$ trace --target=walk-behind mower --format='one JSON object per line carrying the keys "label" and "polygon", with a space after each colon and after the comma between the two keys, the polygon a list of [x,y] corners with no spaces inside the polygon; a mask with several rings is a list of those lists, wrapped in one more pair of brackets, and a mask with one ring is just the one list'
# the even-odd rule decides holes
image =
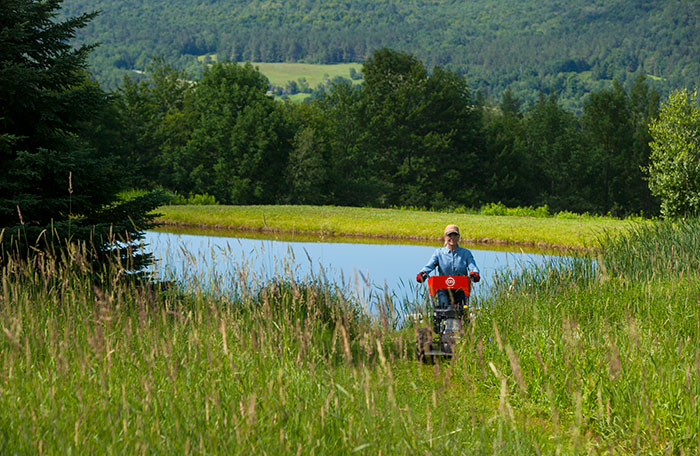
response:
{"label": "walk-behind mower", "polygon": [[465,325],[469,320],[469,297],[471,289],[471,279],[466,276],[431,276],[427,281],[430,295],[433,302],[433,328],[417,326],[417,357],[424,362],[432,362],[438,358],[449,358],[453,356],[455,345],[459,340]]}

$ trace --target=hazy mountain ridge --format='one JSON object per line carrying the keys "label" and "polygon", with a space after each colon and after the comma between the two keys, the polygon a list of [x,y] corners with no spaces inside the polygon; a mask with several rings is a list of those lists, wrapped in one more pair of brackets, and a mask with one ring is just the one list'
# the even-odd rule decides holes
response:
{"label": "hazy mountain ridge", "polygon": [[466,75],[470,85],[496,97],[508,85],[524,99],[531,99],[541,90],[557,90],[564,99],[573,100],[608,83],[614,77],[624,81],[642,72],[656,77],[662,91],[678,87],[694,87],[700,79],[700,66],[696,57],[700,52],[700,4],[689,0],[639,1],[589,1],[584,4],[570,0],[535,1],[485,0],[466,2],[446,0],[404,2],[396,1],[349,1],[292,0],[288,2],[217,0],[195,2],[127,0],[122,2],[66,0],[64,6],[65,15],[75,15],[85,11],[98,10],[103,11],[79,36],[80,41],[101,41],[92,59],[93,69],[102,84],[114,86],[121,77],[120,70],[145,69],[153,55],[163,56],[174,64],[197,73],[195,55],[217,54],[219,58],[243,61],[303,61],[313,63],[334,63],[364,60],[375,48],[388,47],[413,53],[429,66],[442,65]]}

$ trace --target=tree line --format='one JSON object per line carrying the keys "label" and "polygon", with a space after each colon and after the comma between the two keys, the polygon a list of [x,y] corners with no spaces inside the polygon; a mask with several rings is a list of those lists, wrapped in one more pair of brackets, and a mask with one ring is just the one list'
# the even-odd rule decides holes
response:
{"label": "tree line", "polygon": [[466,78],[440,66],[430,70],[413,55],[385,48],[375,52],[363,65],[364,83],[356,86],[342,80],[335,81],[326,93],[303,104],[276,101],[268,95],[268,80],[251,65],[227,62],[212,64],[195,83],[160,59],[154,62],[149,81],[128,79],[112,94],[123,159],[132,187],[160,187],[182,193],[208,193],[224,204],[319,204],[373,206],[410,206],[436,208],[473,207],[498,201],[510,206],[547,205],[552,209],[618,215],[659,213],[659,203],[651,195],[643,170],[649,165],[649,124],[658,114],[659,94],[642,76],[626,86],[616,81],[610,88],[594,92],[584,101],[581,115],[564,109],[555,94],[542,94],[528,106],[507,90],[496,104],[470,89]]}

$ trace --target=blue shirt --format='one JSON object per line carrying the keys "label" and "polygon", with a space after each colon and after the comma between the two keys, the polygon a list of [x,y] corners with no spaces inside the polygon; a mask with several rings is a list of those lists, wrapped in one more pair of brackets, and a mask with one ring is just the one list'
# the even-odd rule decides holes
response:
{"label": "blue shirt", "polygon": [[453,252],[447,246],[436,249],[429,261],[422,269],[422,271],[429,273],[437,267],[439,276],[464,276],[473,271],[479,273],[479,270],[474,260],[472,253],[466,248],[458,247]]}

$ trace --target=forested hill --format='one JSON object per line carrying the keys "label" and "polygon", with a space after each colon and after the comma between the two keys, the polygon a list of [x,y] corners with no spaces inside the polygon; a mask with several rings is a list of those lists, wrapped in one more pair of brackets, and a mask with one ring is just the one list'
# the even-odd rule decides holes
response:
{"label": "forested hill", "polygon": [[163,56],[172,64],[195,71],[196,56],[216,54],[218,58],[241,61],[300,61],[313,63],[363,62],[374,49],[385,47],[412,53],[428,66],[441,65],[466,75],[469,86],[496,97],[508,85],[523,100],[533,100],[541,90],[557,90],[564,102],[579,99],[583,93],[599,89],[614,77],[623,82],[640,73],[651,75],[662,92],[679,87],[694,87],[700,79],[700,3],[696,0],[401,0],[166,0],[65,0],[63,14],[73,16],[86,11],[99,10],[103,13],[80,32],[79,41],[103,43],[92,55],[92,70],[104,86],[118,85],[125,70],[145,70],[153,56]]}

